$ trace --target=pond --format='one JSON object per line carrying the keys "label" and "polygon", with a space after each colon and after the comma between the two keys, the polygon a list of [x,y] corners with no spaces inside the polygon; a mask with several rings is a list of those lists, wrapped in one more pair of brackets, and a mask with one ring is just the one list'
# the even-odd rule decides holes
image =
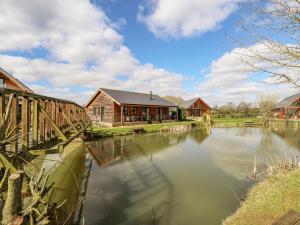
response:
{"label": "pond", "polygon": [[298,131],[291,132],[256,128],[214,128],[210,129],[195,129],[189,132],[178,134],[149,134],[109,138],[88,142],[86,146],[94,160],[89,181],[84,210],[84,216],[85,224],[92,225],[149,225],[153,224],[170,225],[208,225],[221,224],[225,218],[235,212],[248,189],[254,183],[248,177],[253,169],[254,160],[255,156],[260,169],[273,160],[285,157],[286,154],[291,155],[299,154],[300,141]]}

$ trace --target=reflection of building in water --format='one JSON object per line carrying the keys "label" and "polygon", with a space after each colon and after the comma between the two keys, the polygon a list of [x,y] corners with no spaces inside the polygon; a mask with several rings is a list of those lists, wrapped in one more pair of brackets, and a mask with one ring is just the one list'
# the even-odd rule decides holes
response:
{"label": "reflection of building in water", "polygon": [[190,135],[197,143],[201,144],[211,133],[211,127],[209,126],[206,127],[198,129],[195,129],[191,131]]}
{"label": "reflection of building in water", "polygon": [[115,138],[108,138],[106,139],[102,139],[98,141],[96,141],[90,142],[86,144],[86,147],[93,157],[99,166],[103,166],[111,163],[120,159],[122,148],[122,139]]}
{"label": "reflection of building in water", "polygon": [[93,156],[95,160],[99,166],[104,166],[117,161],[124,157],[131,159],[146,155],[150,157],[154,154],[161,151],[165,150],[170,147],[176,145],[190,137],[198,143],[201,144],[209,135],[211,131],[210,127],[206,128],[194,129],[192,131],[169,135],[168,133],[139,135],[129,136],[123,136],[111,138],[100,139],[86,144],[87,148]]}
{"label": "reflection of building in water", "polygon": [[296,129],[289,129],[283,128],[277,127],[279,128],[274,128],[271,130],[288,144],[293,147],[298,148],[296,149],[300,150],[300,137],[299,139],[300,133],[300,129],[294,130]]}

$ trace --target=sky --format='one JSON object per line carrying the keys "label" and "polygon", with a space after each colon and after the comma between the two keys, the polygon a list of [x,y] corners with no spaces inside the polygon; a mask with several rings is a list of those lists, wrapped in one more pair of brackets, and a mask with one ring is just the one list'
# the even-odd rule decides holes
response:
{"label": "sky", "polygon": [[[42,0],[0,0],[0,66],[27,85],[37,93],[75,101],[84,105],[98,88],[110,88],[130,91],[147,92],[152,92],[163,96],[167,95],[180,96],[187,100],[194,97],[201,97],[211,106],[233,102],[237,104],[241,101],[255,102],[259,95],[275,95],[279,100],[297,91],[288,85],[281,86],[265,83],[269,79],[265,75],[249,73],[247,66],[242,63],[241,57],[245,49],[238,46],[233,39],[239,37],[240,31],[237,26],[249,16],[243,6],[244,0],[136,0],[54,0],[50,1]],[[246,48],[259,48],[260,44],[255,44]]]}

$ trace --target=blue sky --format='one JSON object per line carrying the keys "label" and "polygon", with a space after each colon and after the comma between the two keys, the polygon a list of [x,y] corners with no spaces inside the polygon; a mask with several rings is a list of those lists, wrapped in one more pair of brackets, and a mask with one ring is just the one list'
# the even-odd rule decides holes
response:
{"label": "blue sky", "polygon": [[[38,93],[70,99],[84,104],[97,89],[101,87],[144,92],[152,91],[161,95],[170,95],[181,96],[186,99],[198,96],[202,97],[211,105],[224,104],[230,101],[237,103],[243,100],[254,102],[259,94],[273,94],[279,97],[283,97],[282,92],[275,86],[263,84],[267,76],[258,75],[247,72],[247,66],[241,64],[241,56],[245,50],[232,41],[231,37],[238,38],[241,34],[237,27],[248,15],[242,4],[244,0],[215,0],[208,2],[204,0],[145,0],[141,1],[133,0],[129,1],[119,0],[81,0],[47,1],[31,0],[24,2],[16,0],[3,0],[0,10],[0,26],[2,27],[0,35],[0,66],[25,83]],[[285,87],[285,94],[294,93],[292,89]],[[248,48],[260,48],[258,44]]]}

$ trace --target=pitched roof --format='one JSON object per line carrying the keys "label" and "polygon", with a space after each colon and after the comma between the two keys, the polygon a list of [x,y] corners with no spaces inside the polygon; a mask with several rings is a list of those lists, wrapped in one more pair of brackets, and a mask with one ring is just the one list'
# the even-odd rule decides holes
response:
{"label": "pitched roof", "polygon": [[174,107],[176,107],[176,105],[175,104],[168,101],[157,95],[152,94],[152,99],[150,94],[133,92],[117,90],[102,88],[100,88],[87,104],[86,107],[90,106],[89,105],[94,99],[98,94],[101,91],[112,98],[115,102],[119,104],[140,105],[163,106]]}
{"label": "pitched roof", "polygon": [[30,93],[34,93],[33,91],[20,81],[14,77],[6,71],[0,67],[0,74],[1,74],[14,83],[16,84],[14,85],[17,85],[22,91]]}
{"label": "pitched roof", "polygon": [[293,95],[288,97],[284,99],[276,105],[275,109],[284,108],[288,107],[290,105],[298,99],[300,98],[300,93]]}
{"label": "pitched roof", "polygon": [[188,100],[185,101],[180,104],[179,107],[186,109],[192,106],[196,101],[200,99],[205,105],[207,105],[208,108],[210,108],[201,98],[197,97],[198,98],[195,98]]}

